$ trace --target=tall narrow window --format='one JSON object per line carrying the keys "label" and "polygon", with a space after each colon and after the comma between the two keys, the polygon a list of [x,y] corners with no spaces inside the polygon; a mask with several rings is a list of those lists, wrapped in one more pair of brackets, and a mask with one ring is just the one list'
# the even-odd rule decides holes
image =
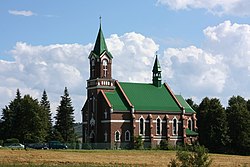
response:
{"label": "tall narrow window", "polygon": [[140,118],[139,123],[139,134],[142,135],[144,134],[144,119],[142,118]]}
{"label": "tall narrow window", "polygon": [[105,131],[104,136],[104,142],[107,142],[107,135],[108,137],[107,131]]}
{"label": "tall narrow window", "polygon": [[191,131],[192,129],[192,120],[190,118],[188,121],[188,127]]}
{"label": "tall narrow window", "polygon": [[177,135],[177,133],[178,123],[176,118],[174,118],[173,121],[173,135]]}
{"label": "tall narrow window", "polygon": [[156,123],[156,134],[159,135],[161,134],[161,122],[160,118],[157,118]]}
{"label": "tall narrow window", "polygon": [[115,141],[120,141],[120,133],[121,132],[117,131],[115,133]]}
{"label": "tall narrow window", "polygon": [[125,133],[125,141],[130,141],[130,131],[128,129]]}
{"label": "tall narrow window", "polygon": [[92,65],[91,70],[91,75],[94,79],[95,75],[95,66],[94,68],[95,64],[95,60],[93,58],[91,61],[91,67]]}
{"label": "tall narrow window", "polygon": [[106,59],[104,59],[103,62],[103,69],[104,77],[107,77],[107,67],[108,63]]}

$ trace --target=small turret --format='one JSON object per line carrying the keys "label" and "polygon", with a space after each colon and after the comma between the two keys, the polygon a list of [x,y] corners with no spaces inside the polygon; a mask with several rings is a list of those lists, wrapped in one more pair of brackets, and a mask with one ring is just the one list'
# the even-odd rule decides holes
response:
{"label": "small turret", "polygon": [[152,72],[153,72],[153,85],[157,87],[161,87],[161,69],[160,64],[158,60],[157,55],[156,56]]}

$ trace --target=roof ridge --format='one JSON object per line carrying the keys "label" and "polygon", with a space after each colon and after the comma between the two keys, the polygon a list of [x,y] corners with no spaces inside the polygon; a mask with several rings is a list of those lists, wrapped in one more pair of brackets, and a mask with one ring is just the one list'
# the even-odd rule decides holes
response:
{"label": "roof ridge", "polygon": [[125,99],[128,103],[131,108],[134,108],[134,105],[132,104],[127,96],[121,86],[117,80],[115,82],[116,84],[120,90],[122,94],[125,98]]}
{"label": "roof ridge", "polygon": [[170,94],[173,98],[181,110],[185,109],[184,108],[178,100],[170,88],[167,83],[164,83],[165,88],[166,87]]}
{"label": "roof ridge", "polygon": [[110,102],[105,94],[103,90],[100,91],[104,98],[110,108],[112,108],[112,106]]}

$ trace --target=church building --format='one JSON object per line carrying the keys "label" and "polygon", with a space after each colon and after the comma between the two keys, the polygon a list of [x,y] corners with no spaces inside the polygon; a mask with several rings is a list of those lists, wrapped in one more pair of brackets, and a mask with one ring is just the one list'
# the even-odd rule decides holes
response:
{"label": "church building", "polygon": [[87,99],[82,109],[83,133],[83,144],[95,145],[96,148],[132,148],[134,143],[134,138],[140,136],[144,144],[144,147],[155,147],[164,141],[172,145],[181,144],[190,144],[196,140],[198,135],[195,131],[197,130],[196,121],[196,114],[181,95],[175,95],[166,82],[162,84],[161,73],[161,69],[157,54],[152,65],[152,83],[142,83],[120,82],[112,78],[112,62],[113,56],[108,50],[100,23],[100,26],[94,48],[90,53],[88,58],[90,63],[89,72],[90,75],[87,81]]}

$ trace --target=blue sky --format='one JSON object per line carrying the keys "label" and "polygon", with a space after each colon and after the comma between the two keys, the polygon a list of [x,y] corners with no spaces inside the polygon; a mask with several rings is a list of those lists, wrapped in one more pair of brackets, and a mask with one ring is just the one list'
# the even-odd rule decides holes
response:
{"label": "blue sky", "polygon": [[249,0],[230,0],[224,1],[212,0],[207,2],[199,0],[176,1],[170,0],[130,0],[124,1],[110,0],[106,1],[96,0],[76,0],[72,1],[60,0],[10,0],[0,0],[0,18],[1,22],[0,31],[0,80],[0,107],[2,108],[10,102],[15,96],[16,88],[20,89],[22,94],[28,93],[39,99],[44,88],[46,89],[52,105],[53,114],[66,85],[69,89],[75,109],[76,120],[80,121],[80,109],[86,97],[86,81],[88,77],[88,55],[93,46],[99,27],[99,16],[102,16],[102,25],[109,49],[114,57],[114,68],[113,77],[121,81],[142,82],[151,82],[151,70],[156,50],[158,52],[162,67],[163,79],[169,84],[176,94],[181,94],[186,98],[192,97],[198,103],[206,96],[220,98],[224,105],[232,95],[241,95],[246,98],[250,98],[250,91],[248,87],[250,80],[250,14],[249,10],[250,4]]}

